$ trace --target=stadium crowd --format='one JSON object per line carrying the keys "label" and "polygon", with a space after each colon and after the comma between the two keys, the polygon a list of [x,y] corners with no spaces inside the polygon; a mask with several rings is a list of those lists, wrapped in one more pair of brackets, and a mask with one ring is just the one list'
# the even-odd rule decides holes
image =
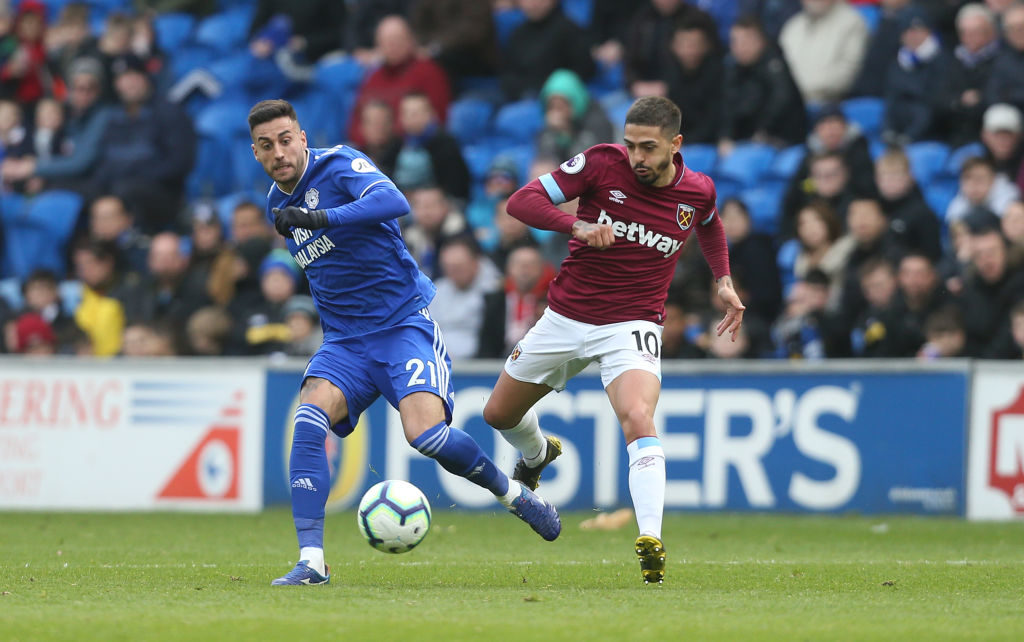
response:
{"label": "stadium crowd", "polygon": [[709,331],[718,316],[710,273],[695,243],[685,248],[664,315],[663,358],[1020,357],[1024,343],[1024,3],[1018,1],[804,0],[310,0],[92,0],[81,2],[23,0],[0,7],[0,212],[2,352],[40,355],[312,355],[322,336],[302,272],[263,215],[267,180],[248,147],[244,108],[261,98],[284,97],[293,101],[313,147],[349,142],[367,153],[406,194],[412,208],[402,231],[411,252],[439,289],[431,308],[455,359],[504,357],[543,312],[546,289],[567,251],[566,238],[529,229],[504,211],[512,191],[594,144],[618,141],[625,109],[636,96],[670,96],[683,110],[684,162],[715,177],[736,288],[747,305],[746,322],[736,343]]}

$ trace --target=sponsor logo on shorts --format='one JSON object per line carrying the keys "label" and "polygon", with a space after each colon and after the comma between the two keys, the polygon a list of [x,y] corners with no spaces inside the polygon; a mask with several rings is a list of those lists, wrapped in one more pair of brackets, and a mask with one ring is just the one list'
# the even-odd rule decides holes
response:
{"label": "sponsor logo on shorts", "polygon": [[517,343],[510,355],[510,361],[514,361],[522,354],[521,345]]}
{"label": "sponsor logo on shorts", "polygon": [[688,230],[694,223],[696,212],[696,208],[688,204],[680,203],[677,207],[677,222],[682,230]]}

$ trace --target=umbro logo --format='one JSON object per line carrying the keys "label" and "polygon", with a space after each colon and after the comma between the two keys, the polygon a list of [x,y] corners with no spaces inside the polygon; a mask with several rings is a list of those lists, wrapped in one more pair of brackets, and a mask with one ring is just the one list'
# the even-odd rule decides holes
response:
{"label": "umbro logo", "polygon": [[610,190],[609,200],[623,205],[624,199],[628,198],[626,194],[619,190]]}
{"label": "umbro logo", "polygon": [[295,480],[292,484],[292,488],[299,488],[314,492],[318,491],[317,490],[308,477],[304,477]]}

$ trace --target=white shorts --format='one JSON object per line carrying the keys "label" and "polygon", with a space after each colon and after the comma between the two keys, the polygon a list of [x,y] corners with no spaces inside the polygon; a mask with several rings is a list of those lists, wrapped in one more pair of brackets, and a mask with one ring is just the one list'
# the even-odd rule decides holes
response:
{"label": "white shorts", "polygon": [[602,325],[593,325],[573,320],[547,309],[537,323],[517,345],[505,362],[505,371],[514,379],[525,382],[545,384],[557,391],[563,390],[569,380],[595,360],[600,364],[602,383],[606,388],[617,376],[628,370],[641,370],[649,372],[661,379],[661,345],[662,327],[650,321],[631,321]]}

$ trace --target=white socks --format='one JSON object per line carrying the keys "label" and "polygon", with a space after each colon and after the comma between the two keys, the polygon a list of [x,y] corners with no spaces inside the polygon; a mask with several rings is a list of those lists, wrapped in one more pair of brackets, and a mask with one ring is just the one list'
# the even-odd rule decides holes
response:
{"label": "white socks", "polygon": [[321,576],[326,576],[326,571],[324,557],[324,553],[322,548],[308,547],[304,547],[300,549],[299,560],[307,560],[307,565],[318,572]]}
{"label": "white socks", "polygon": [[519,482],[509,478],[508,487],[508,492],[503,496],[498,496],[499,502],[507,509],[511,510],[513,500],[520,496],[523,488]]}
{"label": "white socks", "polygon": [[547,442],[540,429],[536,412],[531,408],[524,416],[518,425],[508,430],[498,430],[504,439],[523,454],[524,461],[528,467],[535,467],[543,461],[546,454]]}
{"label": "white socks", "polygon": [[627,445],[629,464],[628,481],[640,534],[653,536],[661,540],[662,525],[666,484],[665,457],[660,441],[657,437],[642,437]]}

